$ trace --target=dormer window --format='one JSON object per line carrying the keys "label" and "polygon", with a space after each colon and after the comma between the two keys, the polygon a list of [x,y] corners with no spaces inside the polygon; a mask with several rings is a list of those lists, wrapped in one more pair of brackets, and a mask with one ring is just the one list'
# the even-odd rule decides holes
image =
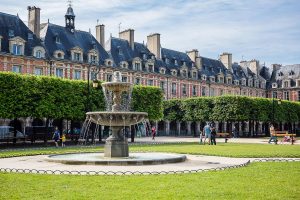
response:
{"label": "dormer window", "polygon": [[33,34],[32,33],[28,33],[28,40],[32,40],[33,38]]}
{"label": "dormer window", "polygon": [[291,76],[295,74],[294,71],[291,70],[289,73],[289,76]]}
{"label": "dormer window", "polygon": [[165,63],[168,64],[169,64],[169,59],[167,58],[165,58]]}
{"label": "dormer window", "polygon": [[251,87],[253,86],[253,81],[250,79],[248,82],[248,86]]}
{"label": "dormer window", "polygon": [[128,63],[126,61],[122,61],[120,64],[120,67],[126,69],[128,68]]}
{"label": "dormer window", "polygon": [[224,83],[224,78],[223,77],[219,77],[219,83]]}
{"label": "dormer window", "polygon": [[272,88],[277,88],[277,83],[272,83]]}
{"label": "dormer window", "polygon": [[194,71],[192,73],[192,78],[195,79],[197,78],[197,73],[198,72]]}
{"label": "dormer window", "polygon": [[122,49],[118,46],[117,50],[119,55],[123,55]]}
{"label": "dormer window", "polygon": [[61,43],[61,41],[59,37],[57,35],[55,38],[55,42],[57,43]]}
{"label": "dormer window", "polygon": [[141,69],[141,64],[138,62],[137,61],[134,65],[134,69],[138,71],[142,70]]}
{"label": "dormer window", "polygon": [[79,53],[74,53],[74,59],[72,60],[76,61],[80,61],[81,59],[81,54]]}
{"label": "dormer window", "polygon": [[232,79],[231,78],[227,78],[227,84],[232,84]]}
{"label": "dormer window", "polygon": [[37,58],[44,58],[45,56],[45,49],[44,48],[40,46],[36,46],[35,48],[34,46],[33,52],[33,56]]}
{"label": "dormer window", "polygon": [[172,70],[172,74],[173,76],[177,76],[177,71],[176,70]]}
{"label": "dormer window", "polygon": [[178,65],[178,62],[175,58],[174,63],[176,65]]}
{"label": "dormer window", "polygon": [[13,45],[13,54],[16,55],[21,55],[21,53],[22,45],[14,44]]}
{"label": "dormer window", "polygon": [[239,85],[239,81],[237,80],[234,81],[235,85]]}
{"label": "dormer window", "polygon": [[154,60],[155,58],[154,54],[153,56],[152,54],[151,59]]}
{"label": "dormer window", "polygon": [[206,81],[207,79],[206,75],[203,75],[202,78],[202,80]]}
{"label": "dormer window", "polygon": [[95,55],[90,55],[90,62],[92,63],[96,63],[97,61],[97,56]]}
{"label": "dormer window", "polygon": [[246,83],[246,79],[243,79],[242,81],[242,85],[244,85],[245,87]]}
{"label": "dormer window", "polygon": [[148,68],[149,72],[154,72],[154,66],[152,65],[148,65]]}
{"label": "dormer window", "polygon": [[186,62],[184,60],[183,63],[184,67],[186,64]]}
{"label": "dormer window", "polygon": [[9,37],[14,37],[14,30],[10,29],[9,28],[8,33]]}
{"label": "dormer window", "polygon": [[279,77],[283,76],[283,74],[284,73],[280,72],[278,74]]}
{"label": "dormer window", "polygon": [[160,71],[161,74],[165,74],[165,69],[163,68],[161,68]]}
{"label": "dormer window", "polygon": [[284,88],[286,88],[290,87],[290,83],[289,85],[290,82],[288,81],[284,81]]}
{"label": "dormer window", "polygon": [[24,55],[24,50],[25,42],[26,42],[23,38],[16,36],[18,37],[16,37],[9,39],[9,42],[10,52],[15,55]]}
{"label": "dormer window", "polygon": [[213,82],[215,82],[215,78],[214,77],[210,77],[210,81]]}
{"label": "dormer window", "polygon": [[182,77],[187,77],[187,71],[186,70],[182,70]]}
{"label": "dormer window", "polygon": [[147,60],[147,54],[143,54],[143,59],[146,60]]}
{"label": "dormer window", "polygon": [[[83,60],[83,50],[79,47],[77,46],[71,49],[72,60],[74,61],[77,61],[82,62]],[[90,56],[90,53],[89,54]]]}

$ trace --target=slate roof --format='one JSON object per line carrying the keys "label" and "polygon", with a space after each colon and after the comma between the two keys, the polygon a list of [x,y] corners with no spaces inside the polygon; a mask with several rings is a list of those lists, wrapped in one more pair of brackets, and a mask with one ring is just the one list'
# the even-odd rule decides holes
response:
{"label": "slate roof", "polygon": [[[103,64],[105,60],[109,58],[109,55],[93,36],[93,35],[88,32],[77,30],[74,31],[74,33],[70,32],[68,28],[61,26],[49,23],[45,24],[47,25],[43,25],[43,29],[41,31],[41,37],[44,41],[45,46],[46,50],[51,57],[53,57],[53,53],[57,50],[62,50],[65,54],[64,59],[68,59],[71,60],[71,54],[70,50],[75,47],[80,47],[83,51],[83,61],[87,63],[87,54],[89,50],[96,49],[99,53],[99,64]],[[61,43],[56,43],[56,37],[59,37]]]}
{"label": "slate roof", "polygon": [[[20,37],[26,41],[25,44],[24,54],[27,56],[32,56],[32,52],[34,47],[37,46],[43,46],[40,39],[37,38],[29,29],[18,16],[8,14],[0,12],[0,34],[3,38],[2,39],[1,51],[3,52],[10,53],[9,48],[9,39],[12,38],[19,36]],[[32,37],[32,39],[27,38],[29,33]],[[10,37],[9,32],[13,32],[13,36],[11,35]]]}
{"label": "slate roof", "polygon": [[244,71],[242,67],[238,64],[237,63],[233,63],[232,67],[233,71],[233,76],[235,80],[239,80],[243,78],[247,78],[247,76]]}
{"label": "slate roof", "polygon": [[202,69],[201,73],[204,75],[209,76],[215,76],[219,74],[221,72],[225,75],[229,73],[230,73],[227,69],[223,64],[221,61],[209,58],[203,57],[201,57],[202,61]]}
{"label": "slate roof", "polygon": [[282,80],[291,80],[291,87],[292,87],[296,85],[295,79],[300,79],[300,64],[293,64],[295,65],[290,65],[282,66],[278,69],[272,72],[270,79],[270,83],[272,83],[276,82],[280,88],[282,85]]}
{"label": "slate roof", "polygon": [[[191,68],[193,63],[187,54],[185,53],[173,50],[164,48],[161,48],[161,56],[165,61],[166,57],[169,61],[165,66],[170,69],[174,69],[181,67],[184,63],[185,61],[185,65],[189,68]],[[175,59],[177,62],[177,64],[175,64]]]}

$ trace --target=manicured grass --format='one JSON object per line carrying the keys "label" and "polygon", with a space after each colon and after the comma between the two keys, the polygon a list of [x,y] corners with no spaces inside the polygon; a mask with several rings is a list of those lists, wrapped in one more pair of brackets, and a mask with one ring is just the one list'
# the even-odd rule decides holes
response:
{"label": "manicured grass", "polygon": [[[181,144],[172,144],[150,145],[136,145],[130,146],[130,152],[139,151],[147,152],[145,151],[165,152],[184,153],[193,154],[212,155],[230,157],[295,157],[300,158],[300,145],[280,145],[258,144],[252,144],[220,143],[216,146],[206,145],[200,145],[196,143],[185,143]],[[102,152],[104,147],[84,147],[76,147],[58,148],[30,149],[26,150],[16,150],[0,151],[0,157],[23,156],[27,155],[50,154],[70,153],[81,152]]]}
{"label": "manicured grass", "polygon": [[152,145],[136,146],[131,148],[131,150],[136,151],[156,151],[167,152],[184,153],[193,154],[212,155],[230,157],[295,157],[300,158],[300,145],[282,145],[260,144],[250,144],[224,143],[220,143],[216,146],[208,145],[201,145],[194,143],[185,143],[183,144],[178,144],[156,145]]}
{"label": "manicured grass", "polygon": [[130,176],[86,176],[64,175],[41,175],[4,173],[0,173],[0,199],[28,199],[32,200],[37,199],[57,199],[61,200],[66,199],[141,199],[218,199],[299,199],[300,193],[300,162],[269,162],[267,163],[253,163],[248,166],[242,168],[191,174],[171,175],[146,175],[142,176],[138,175]]}

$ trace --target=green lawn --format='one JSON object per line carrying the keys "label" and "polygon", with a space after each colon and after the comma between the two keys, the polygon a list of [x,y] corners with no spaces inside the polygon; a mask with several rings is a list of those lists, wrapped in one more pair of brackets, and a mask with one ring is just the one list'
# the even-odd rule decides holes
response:
{"label": "green lawn", "polygon": [[171,175],[154,175],[114,176],[86,176],[64,175],[43,175],[21,174],[14,174],[0,173],[0,199],[28,199],[32,200],[37,199],[57,199],[61,200],[66,199],[141,199],[233,199],[299,199],[300,193],[300,162],[270,162],[266,163],[253,163],[248,166],[242,168],[191,174]]}
{"label": "green lawn", "polygon": [[[173,144],[151,145],[138,145],[130,146],[130,152],[139,151],[149,151],[164,152],[187,153],[192,154],[213,155],[231,157],[296,157],[300,158],[300,145],[280,145],[258,144],[241,144],[225,143],[221,143],[215,146],[205,145],[200,145],[196,143],[185,143],[181,144]],[[71,153],[74,152],[92,152],[103,151],[103,147],[81,147],[77,147],[57,148],[31,149],[26,150],[22,150],[0,151],[0,158],[6,157],[27,155],[48,154]]]}

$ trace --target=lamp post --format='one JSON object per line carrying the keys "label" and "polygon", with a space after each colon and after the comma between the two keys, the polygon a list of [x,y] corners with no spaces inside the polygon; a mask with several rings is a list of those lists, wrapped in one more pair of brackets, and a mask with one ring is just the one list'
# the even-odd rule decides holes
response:
{"label": "lamp post", "polygon": [[[276,96],[274,94],[276,93],[272,92],[272,123],[274,127],[275,119],[275,100],[274,96]],[[277,99],[277,104],[280,105],[281,103],[281,99]]]}
{"label": "lamp post", "polygon": [[97,68],[92,69],[93,75],[92,79],[93,81],[93,85],[91,85],[95,88],[99,87],[98,86],[97,78],[97,74],[100,72],[100,68],[97,64],[96,61],[93,60],[89,63],[88,67],[87,88],[87,101],[86,112],[89,112],[90,110],[90,78],[91,68],[94,64],[96,67]]}
{"label": "lamp post", "polygon": [[50,68],[49,71],[50,72],[50,76],[52,76],[52,69],[54,62],[54,61],[49,58],[47,61],[47,63],[48,63]]}

